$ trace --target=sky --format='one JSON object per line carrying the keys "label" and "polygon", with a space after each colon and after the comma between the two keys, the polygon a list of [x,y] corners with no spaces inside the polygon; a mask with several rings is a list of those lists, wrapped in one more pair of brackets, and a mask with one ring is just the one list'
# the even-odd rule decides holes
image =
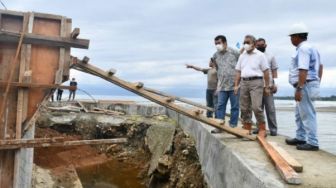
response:
{"label": "sky", "polygon": [[[19,11],[33,11],[66,16],[73,19],[73,27],[78,27],[82,30],[79,38],[90,39],[90,46],[88,50],[80,49],[72,49],[72,55],[82,58],[84,56],[90,57],[90,63],[105,70],[112,68],[117,70],[116,76],[131,82],[143,82],[146,86],[180,96],[201,98],[205,96],[207,77],[203,74],[184,67],[186,63],[207,68],[210,57],[215,53],[214,37],[221,34],[227,37],[228,45],[235,48],[237,42],[242,42],[246,34],[251,34],[258,38],[261,37],[265,38],[268,45],[267,51],[274,54],[279,66],[277,84],[279,89],[276,96],[293,96],[293,89],[288,82],[288,71],[291,57],[295,50],[290,41],[288,34],[291,24],[302,22],[308,26],[309,31],[308,41],[319,50],[324,68],[324,74],[321,84],[321,96],[336,95],[336,82],[334,77],[336,73],[336,38],[332,35],[336,34],[336,1],[326,0],[239,0],[235,1],[213,0],[118,0],[97,0],[93,1],[83,0],[59,0],[55,1],[45,0],[2,0],[8,9]],[[71,77],[76,77],[80,88],[93,95],[130,95],[132,94],[103,80],[77,71],[71,70]]]}

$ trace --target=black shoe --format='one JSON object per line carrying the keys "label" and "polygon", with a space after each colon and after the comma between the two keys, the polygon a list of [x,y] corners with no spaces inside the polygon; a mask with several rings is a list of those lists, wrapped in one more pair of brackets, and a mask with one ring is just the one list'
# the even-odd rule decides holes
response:
{"label": "black shoe", "polygon": [[291,139],[287,139],[285,140],[288,145],[299,145],[306,144],[306,141],[299,140],[295,138]]}
{"label": "black shoe", "polygon": [[277,136],[277,132],[275,131],[270,131],[270,135],[273,136]]}
{"label": "black shoe", "polygon": [[297,150],[315,151],[318,151],[319,149],[319,147],[318,146],[314,146],[309,144],[303,144],[301,145],[297,145],[296,149],[297,147]]}
{"label": "black shoe", "polygon": [[214,134],[223,133],[223,131],[219,129],[216,128],[216,129],[211,130],[211,133]]}

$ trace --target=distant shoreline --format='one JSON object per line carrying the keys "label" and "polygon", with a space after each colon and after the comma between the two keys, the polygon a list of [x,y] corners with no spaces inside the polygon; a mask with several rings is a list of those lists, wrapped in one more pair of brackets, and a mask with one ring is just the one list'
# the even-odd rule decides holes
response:
{"label": "distant shoreline", "polygon": [[[319,112],[336,112],[336,107],[316,107],[316,111]],[[279,111],[294,111],[295,109],[294,105],[293,107],[276,107],[276,110]]]}
{"label": "distant shoreline", "polygon": [[[334,95],[327,97],[321,97],[316,100],[318,101],[336,101],[336,96]],[[294,97],[292,96],[275,96],[274,99],[279,100],[294,100]]]}

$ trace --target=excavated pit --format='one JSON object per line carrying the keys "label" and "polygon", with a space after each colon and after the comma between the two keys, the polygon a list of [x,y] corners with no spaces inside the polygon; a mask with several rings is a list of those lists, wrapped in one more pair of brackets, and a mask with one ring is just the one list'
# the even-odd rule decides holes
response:
{"label": "excavated pit", "polygon": [[34,161],[36,165],[34,169],[33,187],[47,187],[46,185],[53,187],[135,187],[164,187],[168,188],[179,187],[191,187],[198,188],[207,187],[204,179],[193,139],[184,133],[182,129],[175,122],[164,115],[151,116],[129,115],[109,115],[92,113],[76,112],[64,112],[52,110],[45,108],[42,112],[40,118],[37,120],[36,137],[63,137],[67,140],[84,139],[101,139],[127,137],[129,142],[122,144],[103,145],[49,148],[35,148]]}

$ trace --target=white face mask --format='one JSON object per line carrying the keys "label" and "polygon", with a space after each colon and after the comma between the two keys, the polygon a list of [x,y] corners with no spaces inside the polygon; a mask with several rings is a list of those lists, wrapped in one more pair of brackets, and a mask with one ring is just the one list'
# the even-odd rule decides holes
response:
{"label": "white face mask", "polygon": [[250,51],[252,49],[252,45],[250,44],[244,44],[244,46],[243,46],[246,51]]}
{"label": "white face mask", "polygon": [[218,44],[217,43],[216,48],[218,51],[223,51],[224,50],[224,46],[222,44]]}

